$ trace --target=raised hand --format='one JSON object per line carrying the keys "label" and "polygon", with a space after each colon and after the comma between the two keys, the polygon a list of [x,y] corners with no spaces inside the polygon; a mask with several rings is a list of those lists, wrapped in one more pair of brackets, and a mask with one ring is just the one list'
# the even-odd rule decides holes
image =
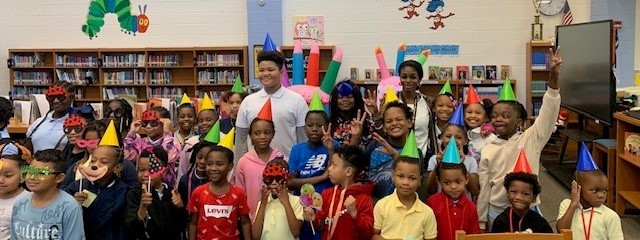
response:
{"label": "raised hand", "polygon": [[133,122],[130,127],[129,133],[133,133],[135,134],[139,132],[142,126],[142,122],[141,120],[137,120]]}
{"label": "raised hand", "polygon": [[367,112],[361,113],[361,110],[358,110],[357,113],[356,117],[352,119],[351,124],[350,132],[352,138],[359,138],[362,136],[363,132],[364,125],[364,121],[366,121]]}
{"label": "raised hand", "polygon": [[400,153],[392,146],[381,136],[377,133],[374,132],[373,135],[374,140],[378,141],[384,148],[385,152],[386,153],[393,157],[395,159],[400,156]]}
{"label": "raised hand", "polygon": [[184,206],[182,199],[177,189],[173,189],[172,192],[172,197],[171,199],[173,204],[178,208],[183,208]]}
{"label": "raised hand", "polygon": [[553,48],[549,48],[549,52],[551,63],[549,77],[549,87],[554,89],[558,88],[557,84],[558,78],[561,68],[563,61],[562,57],[560,55],[560,47],[559,45],[555,51],[554,52]]}
{"label": "raised hand", "polygon": [[332,125],[330,122],[327,127],[323,126],[322,127],[322,131],[323,135],[322,140],[323,144],[327,149],[332,150],[334,149],[333,141],[333,137],[331,133],[331,129]]}
{"label": "raised hand", "polygon": [[149,205],[151,205],[152,201],[152,194],[149,192],[147,192],[146,185],[143,184],[141,188],[142,188],[141,196],[140,205],[139,209],[146,210]]}
{"label": "raised hand", "polygon": [[572,182],[571,191],[571,205],[578,206],[580,203],[580,199],[581,187],[575,180]]}
{"label": "raised hand", "polygon": [[275,194],[280,200],[282,204],[290,204],[289,199],[288,192],[286,187],[285,184],[278,184],[278,188],[276,190]]}
{"label": "raised hand", "polygon": [[356,199],[351,195],[349,195],[345,200],[344,205],[347,211],[353,219],[355,219],[357,215],[356,203]]}
{"label": "raised hand", "polygon": [[376,101],[376,92],[369,89],[367,91],[367,97],[363,98],[365,105],[366,108],[372,116],[377,114],[378,113],[378,109]]}
{"label": "raised hand", "polygon": [[261,204],[265,205],[266,206],[268,199],[268,197],[271,193],[266,185],[263,184],[261,190]]}
{"label": "raised hand", "polygon": [[306,221],[313,221],[315,218],[315,214],[314,210],[310,207],[304,207],[303,210],[303,219]]}
{"label": "raised hand", "polygon": [[87,193],[81,192],[76,192],[73,196],[79,204],[83,204],[83,203],[87,198],[88,197]]}

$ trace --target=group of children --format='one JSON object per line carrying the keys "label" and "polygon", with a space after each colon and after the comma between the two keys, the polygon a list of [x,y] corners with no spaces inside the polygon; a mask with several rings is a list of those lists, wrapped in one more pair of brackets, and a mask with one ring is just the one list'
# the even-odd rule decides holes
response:
{"label": "group of children", "polygon": [[[226,97],[229,117],[220,120],[216,108],[206,95],[198,109],[184,95],[178,108],[177,131],[171,132],[171,124],[162,108],[150,108],[136,121],[126,114],[128,102],[119,100],[110,103],[104,119],[88,122],[79,116],[69,116],[63,126],[72,152],[66,156],[58,150],[37,151],[32,158],[21,145],[9,139],[3,139],[0,168],[0,239],[319,239],[455,239],[455,230],[463,230],[469,234],[488,232],[519,232],[552,233],[553,229],[540,214],[538,197],[541,191],[538,179],[540,152],[551,135],[559,108],[560,98],[557,82],[562,60],[557,52],[551,51],[551,68],[549,85],[539,117],[527,130],[522,128],[527,117],[524,107],[516,101],[509,83],[504,85],[498,102],[481,101],[471,86],[465,104],[458,104],[447,84],[433,100],[403,92],[401,100],[390,90],[380,105],[362,96],[356,85],[349,81],[338,83],[331,94],[328,115],[318,95],[314,96],[304,117],[304,130],[307,140],[290,147],[288,156],[272,146],[275,134],[286,129],[275,128],[272,108],[288,106],[272,106],[270,97],[249,125],[250,149],[241,156],[237,156],[234,146],[245,142],[234,142],[235,120],[247,93],[238,80]],[[590,161],[580,161],[570,198],[561,203],[556,230],[571,229],[575,239],[622,239],[619,217],[603,204],[608,190],[605,175]],[[260,81],[278,79],[284,59],[278,52],[264,52],[259,55]],[[420,63],[410,60],[400,65],[400,78],[403,85],[416,92],[415,81],[422,79],[423,72]],[[1,112],[11,112],[11,102],[0,99]],[[5,130],[10,116],[0,114],[0,125]],[[50,102],[55,103],[64,97],[52,96]],[[263,62],[274,65],[265,70]],[[418,108],[428,102],[428,109]]]}

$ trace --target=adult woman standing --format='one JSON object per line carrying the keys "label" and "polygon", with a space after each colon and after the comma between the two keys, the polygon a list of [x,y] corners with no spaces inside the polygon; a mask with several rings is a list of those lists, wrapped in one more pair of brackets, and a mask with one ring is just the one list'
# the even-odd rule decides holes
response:
{"label": "adult woman standing", "polygon": [[31,143],[33,148],[33,153],[41,150],[50,149],[62,149],[66,146],[67,142],[63,128],[63,124],[69,115],[68,110],[74,101],[75,95],[75,87],[68,82],[58,81],[52,84],[48,89],[46,95],[51,110],[45,114],[45,116],[36,119],[28,129],[26,136],[31,139]]}

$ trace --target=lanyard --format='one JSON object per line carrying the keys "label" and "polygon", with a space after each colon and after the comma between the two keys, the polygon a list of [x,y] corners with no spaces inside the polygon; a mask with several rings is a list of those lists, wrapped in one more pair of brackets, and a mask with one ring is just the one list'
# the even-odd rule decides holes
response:
{"label": "lanyard", "polygon": [[592,224],[594,209],[592,206],[591,210],[589,224],[587,229],[587,227],[585,223],[584,214],[584,213],[585,212],[581,211],[582,218],[583,230],[585,237],[586,240],[589,240],[590,238],[590,232]]}
{"label": "lanyard", "polygon": [[336,205],[335,214],[333,208],[335,200],[335,194],[336,196],[338,185],[334,186],[334,191],[332,195],[332,200],[330,205],[329,214],[329,223],[330,227],[329,232],[329,237],[326,239],[331,239],[337,226],[338,219],[341,215],[341,211],[340,210],[342,207],[345,195],[346,189],[346,188],[341,191],[340,199],[337,206]]}
{"label": "lanyard", "polygon": [[[513,208],[511,208],[510,211],[509,215],[510,231],[512,233],[514,233],[513,222]],[[524,217],[523,215],[518,224],[518,232],[521,232],[522,230],[522,223],[524,219]],[[526,213],[525,214],[526,216]]]}
{"label": "lanyard", "polygon": [[[415,122],[418,108],[417,107],[418,101],[420,100],[419,97],[418,93],[415,93],[414,100],[414,102],[413,107],[414,105],[413,112],[412,120],[414,125],[414,130],[415,128]],[[400,92],[400,96],[402,100],[403,103],[407,104],[406,100],[402,92]]]}
{"label": "lanyard", "polygon": [[459,228],[455,229],[453,229],[450,215],[449,208],[449,201],[448,197],[445,197],[446,211],[447,219],[448,221],[449,231],[452,235],[452,238],[450,239],[456,239],[455,236],[455,231],[453,230],[464,230],[463,228],[465,221],[466,213],[466,209],[467,208],[463,207],[462,218],[462,220]]}

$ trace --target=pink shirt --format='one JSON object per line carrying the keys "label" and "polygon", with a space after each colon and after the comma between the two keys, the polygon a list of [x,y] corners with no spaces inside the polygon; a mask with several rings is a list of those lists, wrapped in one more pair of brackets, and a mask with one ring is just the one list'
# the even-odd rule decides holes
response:
{"label": "pink shirt", "polygon": [[[259,158],[254,149],[252,149],[240,158],[235,169],[235,178],[234,185],[241,187],[245,190],[247,197],[247,202],[250,209],[250,217],[252,221],[257,211],[256,207],[261,198],[262,176],[263,171],[266,166],[266,162]],[[283,155],[280,151],[274,148],[268,160],[272,160],[277,157],[282,157]]]}

